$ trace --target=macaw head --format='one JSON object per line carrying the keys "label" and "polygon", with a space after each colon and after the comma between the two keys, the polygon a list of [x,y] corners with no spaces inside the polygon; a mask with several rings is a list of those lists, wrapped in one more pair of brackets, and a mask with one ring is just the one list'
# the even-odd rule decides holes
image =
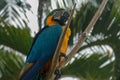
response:
{"label": "macaw head", "polygon": [[49,14],[46,19],[45,21],[45,25],[50,26],[52,26],[56,24],[65,25],[65,24],[69,17],[69,14],[66,10],[62,9],[56,9],[54,10],[50,13]]}

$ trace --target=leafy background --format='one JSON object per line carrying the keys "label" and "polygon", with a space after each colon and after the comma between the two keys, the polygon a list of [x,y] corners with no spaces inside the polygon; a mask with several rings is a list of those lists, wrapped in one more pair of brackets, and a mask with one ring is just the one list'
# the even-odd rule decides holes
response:
{"label": "leafy background", "polygon": [[[119,3],[120,5],[120,0],[109,0],[101,16],[95,25],[95,27],[90,34],[83,44],[82,46],[76,54],[68,64],[62,69],[63,77],[69,76],[78,78],[81,80],[120,80],[120,71],[119,73],[120,67],[120,37],[120,8]],[[17,80],[20,70],[21,69],[24,62],[25,57],[27,54],[30,48],[33,38],[32,34],[31,36],[31,31],[32,31],[29,25],[30,21],[26,13],[27,12],[35,13],[31,11],[31,5],[26,2],[28,1],[24,0],[0,0],[0,52],[0,80]],[[43,3],[43,11],[44,15],[46,15],[52,10],[55,8],[65,8],[69,11],[74,2],[78,3],[77,4],[76,10],[72,20],[70,28],[71,28],[72,32],[72,34],[70,38],[68,52],[69,52],[76,43],[77,42],[79,37],[89,23],[99,6],[101,2],[100,0],[90,0],[82,2],[79,0],[44,0]],[[53,5],[55,2],[56,6],[54,8]]]}

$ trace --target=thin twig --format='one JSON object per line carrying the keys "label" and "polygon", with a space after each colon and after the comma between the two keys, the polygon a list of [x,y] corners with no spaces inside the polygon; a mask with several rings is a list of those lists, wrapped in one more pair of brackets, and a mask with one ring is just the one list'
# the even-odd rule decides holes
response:
{"label": "thin twig", "polygon": [[58,43],[55,53],[52,60],[52,64],[48,75],[47,74],[46,80],[53,80],[53,74],[56,68],[57,63],[59,58],[60,51],[64,37],[65,37],[65,32],[66,34],[67,29],[69,26],[74,12],[76,4],[74,4],[74,6],[72,10],[71,9],[71,13],[67,24],[66,25],[65,29],[63,30]]}
{"label": "thin twig", "polygon": [[95,24],[101,15],[104,9],[106,4],[107,4],[108,0],[103,0],[99,8],[92,19],[87,27],[80,37],[76,45],[71,51],[68,56],[68,59],[61,64],[63,65],[59,68],[63,68],[61,67],[64,66],[72,57],[80,48],[82,44],[86,38],[89,33],[90,33],[91,29],[93,29]]}

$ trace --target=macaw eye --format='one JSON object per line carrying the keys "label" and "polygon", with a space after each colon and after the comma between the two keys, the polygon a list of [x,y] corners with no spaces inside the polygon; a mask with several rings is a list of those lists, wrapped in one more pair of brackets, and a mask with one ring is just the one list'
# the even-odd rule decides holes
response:
{"label": "macaw eye", "polygon": [[63,13],[62,11],[55,11],[53,14],[53,20],[60,20],[61,17]]}

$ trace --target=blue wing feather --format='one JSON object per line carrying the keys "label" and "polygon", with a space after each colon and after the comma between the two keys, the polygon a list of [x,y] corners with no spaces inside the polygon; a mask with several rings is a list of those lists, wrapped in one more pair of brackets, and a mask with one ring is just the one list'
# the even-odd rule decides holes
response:
{"label": "blue wing feather", "polygon": [[62,28],[61,25],[58,24],[47,28],[40,33],[37,38],[33,45],[28,57],[27,58],[26,62],[25,63],[33,62],[36,63],[32,66],[33,67],[29,69],[22,78],[22,80],[32,80],[32,79],[40,70],[47,62],[53,55],[57,46],[58,41],[60,36],[62,32]]}

